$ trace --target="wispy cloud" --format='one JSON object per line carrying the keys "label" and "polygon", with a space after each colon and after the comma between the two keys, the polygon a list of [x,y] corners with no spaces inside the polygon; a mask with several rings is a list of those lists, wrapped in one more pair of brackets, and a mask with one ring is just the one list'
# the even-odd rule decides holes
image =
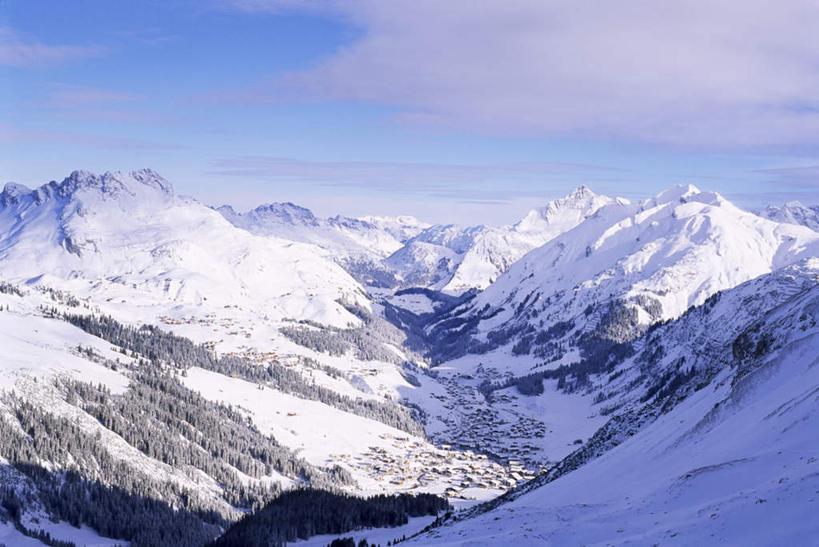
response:
{"label": "wispy cloud", "polygon": [[764,192],[739,192],[729,193],[724,196],[739,206],[751,211],[760,211],[771,205],[780,206],[788,202],[797,201],[807,205],[819,205],[819,200],[815,191],[781,190],[780,191]]}
{"label": "wispy cloud", "polygon": [[277,14],[296,9],[302,11],[306,10],[321,11],[336,10],[338,2],[334,0],[211,0],[208,8],[215,9],[244,12],[251,14]]}
{"label": "wispy cloud", "polygon": [[32,38],[23,35],[8,26],[0,26],[0,66],[25,67],[42,67],[102,55],[106,49],[97,45],[49,45]]}
{"label": "wispy cloud", "polygon": [[394,195],[420,195],[462,202],[503,202],[526,196],[543,196],[545,187],[551,184],[565,190],[567,179],[587,180],[619,173],[617,169],[601,166],[566,163],[530,162],[494,164],[459,164],[357,161],[315,161],[259,156],[244,156],[213,160],[210,174],[278,182],[295,182],[308,183],[317,187],[359,191],[363,193],[380,193]]}
{"label": "wispy cloud", "polygon": [[157,113],[150,110],[151,104],[146,98],[136,93],[104,88],[62,83],[52,83],[43,87],[42,96],[29,98],[26,102],[39,108],[48,108],[53,115],[86,121],[97,121],[117,123],[159,125],[177,125],[193,123],[190,119],[182,116]]}
{"label": "wispy cloud", "polygon": [[779,205],[792,201],[797,201],[807,204],[819,204],[819,165],[808,165],[785,166],[751,170],[750,178],[761,182],[762,186],[760,190],[754,192],[742,191],[726,193],[726,197],[751,210],[760,210],[769,205]]}
{"label": "wispy cloud", "polygon": [[[361,38],[311,68],[280,77],[265,87],[237,92],[236,98],[244,101],[305,99],[380,103],[398,107],[398,122],[472,130],[495,135],[544,135],[584,139],[650,142],[677,147],[714,149],[785,148],[796,146],[819,146],[819,70],[819,4],[806,0],[774,4],[764,0],[725,2],[627,0],[620,2],[546,2],[539,0],[490,2],[417,0],[306,3],[343,13],[363,29]],[[250,12],[280,11],[300,4],[278,0],[236,0],[223,3]]]}
{"label": "wispy cloud", "polygon": [[102,88],[60,83],[52,83],[47,90],[44,97],[40,102],[45,106],[64,108],[96,107],[105,105],[134,102],[140,97],[133,93]]}
{"label": "wispy cloud", "polygon": [[0,126],[0,143],[34,142],[39,143],[54,143],[102,149],[139,150],[166,150],[184,148],[180,145],[134,139],[112,135],[81,133],[51,130],[36,129],[14,126]]}
{"label": "wispy cloud", "polygon": [[121,30],[112,31],[114,35],[121,39],[132,40],[144,45],[151,46],[159,46],[178,39],[178,34],[171,33],[162,28],[156,27],[145,28]]}
{"label": "wispy cloud", "polygon": [[[811,189],[814,191],[819,191],[819,165],[808,165],[804,166],[784,167],[757,170],[754,172],[762,176],[766,182],[779,186],[794,189]],[[814,195],[814,201],[817,201],[818,197]]]}

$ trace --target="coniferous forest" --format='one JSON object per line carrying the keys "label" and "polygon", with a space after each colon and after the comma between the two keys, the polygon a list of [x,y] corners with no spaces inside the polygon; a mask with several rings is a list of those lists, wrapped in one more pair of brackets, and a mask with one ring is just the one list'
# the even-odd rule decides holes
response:
{"label": "coniferous forest", "polygon": [[356,529],[372,527],[394,527],[406,524],[409,517],[433,515],[449,509],[449,503],[443,498],[430,494],[419,494],[379,495],[367,498],[322,491],[301,489],[284,493],[255,513],[244,518],[229,528],[226,533],[213,543],[213,547],[265,547],[282,545],[287,542],[324,534],[340,534]]}
{"label": "coniferous forest", "polygon": [[235,376],[252,382],[272,384],[276,389],[305,399],[314,400],[360,416],[376,420],[415,435],[424,436],[423,428],[413,418],[410,411],[401,405],[387,401],[353,399],[318,385],[308,382],[298,373],[280,365],[260,366],[245,359],[232,356],[217,357],[208,349],[185,338],[162,330],[155,326],[147,325],[137,329],[123,324],[108,316],[99,316],[75,314],[65,314],[64,319],[92,335],[97,336],[117,346],[144,356],[151,361],[160,361],[178,369],[197,367],[230,376]]}
{"label": "coniferous forest", "polygon": [[[341,488],[355,485],[351,475],[341,467],[317,468],[260,431],[236,409],[207,400],[181,384],[175,375],[192,365],[258,382],[270,382],[283,391],[317,400],[409,430],[421,429],[406,409],[390,402],[353,400],[307,382],[300,375],[281,366],[262,367],[238,358],[220,359],[201,346],[153,327],[129,328],[108,317],[71,315],[59,317],[120,347],[121,352],[136,359],[133,365],[104,359],[89,348],[77,347],[79,353],[112,369],[124,371],[130,377],[129,389],[115,395],[105,385],[60,378],[50,387],[76,412],[74,419],[12,393],[4,394],[3,404],[11,410],[11,420],[0,419],[0,457],[7,462],[0,470],[5,485],[0,490],[0,520],[13,522],[20,532],[31,535],[20,523],[21,508],[39,507],[47,516],[76,526],[87,525],[104,536],[129,541],[133,546],[204,545],[229,529],[224,545],[248,544],[234,538],[261,538],[267,528],[266,545],[322,533],[342,533],[364,526],[398,526],[410,516],[434,514],[448,507],[446,499],[427,495],[378,496],[364,500],[343,494]],[[203,476],[218,486],[217,500],[178,480],[163,480],[137,462],[123,460],[110,443],[110,433],[151,460],[165,464],[171,472],[200,483]],[[277,473],[306,487],[283,493],[278,483],[268,479]],[[109,433],[89,435],[79,416],[90,416]],[[58,547],[70,544],[42,533],[31,536]],[[232,526],[244,513],[248,516]]]}

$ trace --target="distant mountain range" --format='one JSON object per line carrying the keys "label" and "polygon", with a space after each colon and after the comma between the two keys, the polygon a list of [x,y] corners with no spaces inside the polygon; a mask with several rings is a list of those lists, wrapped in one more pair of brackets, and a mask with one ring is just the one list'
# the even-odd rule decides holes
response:
{"label": "distant mountain range", "polygon": [[215,209],[234,225],[254,233],[314,244],[326,250],[363,282],[395,288],[423,286],[453,293],[485,288],[520,257],[580,223],[604,205],[625,200],[596,195],[586,187],[579,187],[564,198],[549,202],[544,207],[532,210],[517,223],[505,227],[442,225],[429,225],[411,217],[365,217],[360,219],[338,216],[320,220],[309,210],[290,203],[270,203],[244,213],[237,213],[228,205]]}
{"label": "distant mountain range", "polygon": [[[178,195],[169,181],[148,169],[125,173],[76,173],[33,189],[9,182],[0,199],[0,543],[204,544],[219,537],[264,545],[310,537],[324,545],[338,535],[406,540],[406,544],[505,544],[728,543],[806,544],[816,537],[816,433],[819,408],[819,207],[790,203],[753,214],[717,194],[684,184],[636,202],[598,195],[582,186],[506,226],[431,225],[411,217],[320,217],[293,203],[272,203],[241,213]],[[399,493],[434,494],[411,499]]]}
{"label": "distant mountain range", "polygon": [[819,231],[819,205],[806,206],[797,201],[787,202],[783,207],[770,206],[763,210],[760,214],[764,217],[774,221],[805,226],[815,231]]}

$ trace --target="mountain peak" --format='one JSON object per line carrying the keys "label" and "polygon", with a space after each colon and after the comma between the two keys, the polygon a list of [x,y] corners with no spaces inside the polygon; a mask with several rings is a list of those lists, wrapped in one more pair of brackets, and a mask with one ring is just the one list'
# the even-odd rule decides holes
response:
{"label": "mountain peak", "polygon": [[[565,224],[557,218],[568,215],[568,224],[575,225],[588,215],[592,214],[601,207],[614,202],[612,198],[594,193],[587,185],[580,185],[565,196],[548,202],[545,206],[531,210],[524,218],[515,225],[518,230],[527,231],[544,229],[543,222]],[[569,229],[564,225],[561,229]]]}
{"label": "mountain peak", "polygon": [[791,200],[793,201],[789,201],[784,204],[784,208],[788,209],[792,209],[803,210],[809,208],[804,205],[804,204],[797,200]]}
{"label": "mountain peak", "polygon": [[298,225],[309,225],[313,226],[318,224],[318,220],[310,209],[295,204],[291,202],[275,202],[259,206],[248,213],[249,216],[267,221],[274,220],[285,224]]}
{"label": "mountain peak", "polygon": [[31,193],[31,189],[24,185],[12,182],[10,182],[5,185],[0,197],[0,205],[5,206],[18,202],[21,196],[27,195]]}
{"label": "mountain peak", "polygon": [[686,200],[692,196],[701,193],[700,189],[691,184],[678,184],[670,187],[657,194],[654,199],[658,203],[668,203],[676,201],[682,201]]}
{"label": "mountain peak", "polygon": [[78,192],[93,191],[104,197],[118,198],[123,196],[136,197],[160,196],[164,198],[175,196],[173,185],[152,169],[141,169],[130,172],[108,171],[101,175],[86,170],[75,170],[60,183],[53,181],[41,187],[34,191],[36,200],[41,202],[54,195],[65,198],[74,197]]}
{"label": "mountain peak", "polygon": [[760,213],[760,216],[778,222],[805,226],[815,231],[819,231],[819,205],[807,206],[798,201],[789,201],[781,207],[774,206],[770,206]]}
{"label": "mountain peak", "polygon": [[577,187],[564,198],[564,200],[578,200],[592,198],[598,195],[594,192],[587,186],[584,184]]}

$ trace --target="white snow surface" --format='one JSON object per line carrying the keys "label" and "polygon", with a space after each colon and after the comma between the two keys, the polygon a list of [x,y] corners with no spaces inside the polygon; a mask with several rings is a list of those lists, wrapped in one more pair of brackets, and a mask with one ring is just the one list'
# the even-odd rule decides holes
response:
{"label": "white snow surface", "polygon": [[335,538],[345,538],[352,537],[357,545],[362,539],[366,539],[370,545],[379,544],[386,547],[387,543],[403,536],[410,536],[418,532],[435,520],[435,517],[429,516],[427,517],[419,517],[409,518],[409,522],[405,525],[392,528],[388,527],[382,528],[373,528],[356,530],[343,534],[330,534],[314,536],[306,540],[298,540],[290,544],[296,547],[325,547],[331,543]]}
{"label": "white snow surface", "polygon": [[[87,526],[83,525],[79,527],[75,527],[69,523],[63,521],[53,522],[45,514],[33,515],[28,514],[22,525],[27,529],[36,533],[41,530],[50,534],[52,538],[63,541],[68,541],[84,547],[129,547],[132,543],[123,540],[108,538],[102,536],[92,529]],[[16,545],[16,543],[9,543],[9,545]]]}
{"label": "white snow surface", "polygon": [[615,203],[627,203],[623,198],[612,198],[594,193],[587,186],[580,186],[563,198],[551,201],[545,206],[531,211],[520,221],[510,226],[482,232],[475,240],[472,246],[464,255],[455,273],[443,289],[449,292],[462,292],[470,288],[484,289],[501,274],[528,252],[546,243],[561,234],[573,228],[595,213],[601,207]]}
{"label": "white snow surface", "polygon": [[[330,466],[341,463],[334,458],[340,454],[357,454],[373,445],[392,450],[391,444],[386,438],[409,435],[376,421],[347,413],[316,401],[306,400],[270,389],[261,391],[256,384],[196,368],[188,369],[187,377],[180,378],[185,386],[200,393],[209,400],[218,401],[241,409],[252,417],[254,424],[264,433],[273,435],[278,442],[295,450],[310,463],[319,466]],[[359,474],[355,479],[373,484],[372,479]]]}
{"label": "white snow surface", "polygon": [[429,287],[457,294],[473,288],[484,289],[515,262],[531,250],[542,245],[562,233],[574,227],[593,214],[601,207],[614,203],[627,203],[621,198],[611,198],[596,194],[582,185],[563,198],[551,201],[543,207],[530,211],[522,220],[509,226],[495,227],[481,225],[465,227],[456,225],[435,225],[425,230],[410,240],[384,262],[401,276],[404,285]]}
{"label": "white snow surface", "polygon": [[798,201],[786,202],[782,207],[770,206],[760,212],[760,216],[779,222],[801,225],[808,227],[815,231],[819,231],[819,205],[807,206]]}
{"label": "white snow surface", "polygon": [[130,359],[115,351],[111,345],[65,322],[40,316],[36,310],[36,305],[53,303],[36,295],[27,299],[0,294],[0,306],[5,309],[0,314],[0,347],[2,351],[0,362],[0,373],[3,379],[1,388],[5,390],[20,386],[18,380],[28,382],[31,378],[48,379],[54,376],[67,376],[77,379],[93,378],[95,383],[102,383],[114,393],[124,393],[129,381],[126,376],[89,360],[77,354],[76,347],[91,348],[98,354],[109,359],[126,361]]}
{"label": "white snow surface", "polygon": [[[536,328],[547,327],[557,321],[571,319],[587,331],[594,328],[595,315],[585,318],[584,311],[591,305],[599,310],[617,299],[643,312],[638,315],[644,325],[657,320],[677,317],[691,306],[700,304],[711,295],[805,258],[819,255],[819,234],[805,227],[771,221],[740,209],[715,193],[701,191],[691,185],[671,188],[648,200],[633,204],[620,201],[602,207],[580,224],[526,255],[460,310],[463,316],[480,316],[479,333],[518,323],[530,323]],[[646,296],[661,306],[654,318],[635,299]]]}
{"label": "white snow surface", "polygon": [[4,190],[0,202],[0,275],[7,280],[32,283],[42,280],[82,296],[93,294],[98,301],[106,297],[162,303],[198,305],[207,301],[212,307],[248,303],[280,318],[296,317],[342,327],[358,320],[335,301],[342,299],[370,306],[359,285],[340,267],[312,246],[270,237],[258,237],[231,225],[218,213],[192,199],[176,196],[170,184],[151,170],[99,175],[77,171],[60,183],[53,182],[27,193],[17,186]]}
{"label": "white snow surface", "polygon": [[[621,444],[551,482],[530,488],[482,514],[446,525],[408,542],[412,545],[605,544],[673,544],[814,545],[819,529],[814,517],[819,503],[819,376],[819,259],[814,258],[723,293],[718,301],[658,330],[670,351],[659,366],[666,367],[677,360],[680,350],[698,367],[712,367],[713,379],[633,435],[623,435]],[[738,332],[771,342],[757,357],[739,357],[730,343],[719,352],[705,351],[697,358],[696,351],[735,337]]]}
{"label": "white snow surface", "polygon": [[316,217],[309,209],[288,202],[265,204],[244,213],[238,213],[229,206],[222,206],[216,209],[231,223],[255,234],[314,244],[336,255],[349,256],[361,255],[373,258],[383,258],[399,249],[405,241],[427,226],[413,217],[367,217],[357,218],[338,216],[325,219]]}
{"label": "white snow surface", "polygon": [[[494,510],[415,539],[415,544],[530,544],[707,543],[806,544],[819,534],[811,519],[818,497],[819,395],[817,319],[819,315],[819,233],[811,230],[809,209],[788,203],[782,211],[758,216],[739,209],[717,194],[677,186],[639,204],[600,196],[583,187],[505,228],[428,226],[412,218],[319,219],[293,204],[271,204],[227,221],[232,211],[217,211],[175,193],[170,184],[151,170],[99,175],[81,172],[33,190],[10,183],[0,196],[0,279],[19,283],[28,293],[24,298],[0,293],[1,386],[80,420],[89,433],[103,428],[59,399],[48,380],[56,375],[102,382],[116,393],[127,389],[129,378],[77,355],[78,344],[111,359],[127,359],[108,344],[58,320],[45,317],[40,306],[65,308],[49,298],[46,285],[79,295],[83,307],[132,324],[152,323],[210,345],[218,352],[258,357],[269,353],[317,383],[353,398],[407,398],[428,412],[427,432],[439,446],[475,434],[471,448],[489,451],[526,450],[536,462],[552,464],[574,451],[576,438],[586,443],[611,415],[603,408],[640,409],[651,381],[684,365],[710,374],[707,385],[597,459]],[[476,337],[485,341],[488,331],[522,322],[540,330],[566,318],[578,322],[577,329],[594,329],[596,316],[583,310],[619,299],[638,309],[641,323],[678,318],[634,343],[638,353],[617,366],[617,375],[594,376],[584,392],[564,393],[550,380],[541,396],[523,397],[512,387],[496,391],[494,402],[486,401],[477,388],[483,379],[527,374],[546,366],[530,355],[513,355],[509,344],[482,355],[467,355],[437,367],[437,378],[419,374],[420,388],[409,384],[396,365],[317,353],[283,338],[277,330],[290,319],[306,319],[338,327],[361,324],[339,301],[353,302],[379,314],[359,283],[339,266],[339,256],[366,256],[397,271],[404,282],[459,293],[473,287],[487,288],[457,311],[481,317]],[[179,379],[209,399],[234,405],[264,431],[318,465],[341,464],[353,473],[363,492],[420,490],[440,493],[472,472],[422,481],[424,468],[448,459],[454,467],[490,466],[474,454],[444,449],[376,422],[200,368]],[[216,493],[219,485],[205,479],[193,480],[141,454],[113,433],[103,431],[114,455],[161,479]],[[418,314],[434,314],[437,301],[423,294],[371,290],[371,294]],[[731,347],[741,334],[757,343],[773,339],[761,362],[737,360]],[[390,481],[378,477],[378,459],[363,453],[382,451],[395,462]],[[347,374],[338,378],[300,364],[297,356],[308,356]],[[666,351],[655,365],[646,366],[643,354],[660,343]],[[486,499],[502,492],[497,488],[469,487],[465,495]],[[635,299],[642,296],[658,301],[662,310],[655,316]],[[356,532],[356,537],[392,539],[394,530]],[[547,368],[580,360],[576,347]],[[16,531],[0,525],[0,540],[15,545]],[[685,314],[721,290],[720,298]],[[277,474],[267,478],[290,486],[291,480]]]}
{"label": "white snow surface", "polygon": [[4,523],[0,521],[0,545],[3,545],[12,547],[44,547],[46,544],[36,539],[25,536],[17,530],[11,522]]}

